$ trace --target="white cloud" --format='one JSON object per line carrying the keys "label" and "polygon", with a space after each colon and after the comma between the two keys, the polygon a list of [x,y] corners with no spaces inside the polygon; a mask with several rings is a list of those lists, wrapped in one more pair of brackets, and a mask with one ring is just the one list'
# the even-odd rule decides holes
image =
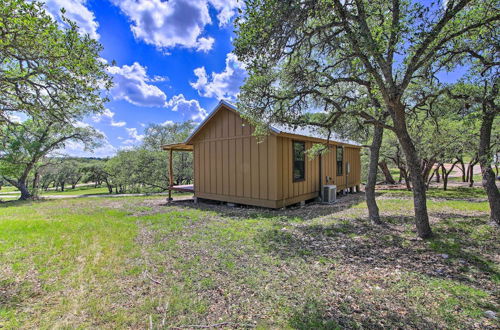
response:
{"label": "white cloud", "polygon": [[226,25],[236,13],[236,9],[242,5],[240,1],[236,0],[171,0],[167,1],[157,0],[112,0],[131,21],[131,29],[135,37],[147,43],[160,48],[169,48],[178,46],[196,49],[200,51],[206,51],[210,50],[213,44],[213,38],[209,37],[202,37],[206,25],[212,24],[212,22],[209,11],[210,4],[216,11],[220,27]]}
{"label": "white cloud", "polygon": [[161,82],[168,81],[168,77],[156,75],[152,78],[148,79],[149,82]]}
{"label": "white cloud", "polygon": [[234,0],[209,0],[210,4],[218,11],[217,18],[219,22],[219,26],[224,26],[228,24],[233,16],[237,15],[237,9],[242,7],[244,1]]}
{"label": "white cloud", "polygon": [[114,3],[131,19],[132,23],[131,29],[135,37],[142,40],[147,43],[160,47],[173,47],[178,45],[186,47],[193,48],[198,46],[198,38],[203,30],[204,26],[211,23],[210,17],[207,5],[205,1],[182,0],[172,0],[168,1],[154,0],[121,0],[114,0]]}
{"label": "white cloud", "polygon": [[168,105],[172,111],[176,111],[180,113],[189,119],[197,121],[202,120],[207,116],[207,111],[203,108],[202,108],[197,100],[192,99],[187,101],[183,94],[179,94],[174,96],[169,100]]}
{"label": "white cloud", "polygon": [[86,123],[82,121],[78,121],[78,120],[73,122],[74,127],[81,128],[91,128],[92,126],[87,123]]}
{"label": "white cloud", "polygon": [[102,158],[106,157],[110,157],[116,154],[117,150],[109,141],[103,132],[100,132],[104,137],[101,142],[101,146],[98,147],[91,151],[85,149],[85,145],[79,141],[66,141],[64,149],[60,150],[63,154],[70,156],[77,157],[98,157]]}
{"label": "white cloud", "polygon": [[113,119],[111,122],[111,126],[116,127],[124,127],[127,123],[125,121],[121,121],[115,122]]}
{"label": "white cloud", "polygon": [[109,67],[108,72],[113,76],[114,85],[110,92],[115,100],[125,100],[137,106],[154,107],[161,107],[165,106],[166,100],[166,94],[156,86],[146,83],[151,80],[147,75],[147,68],[142,66],[137,62],[134,62],[131,66],[123,65],[122,67],[114,66]]}
{"label": "white cloud", "polygon": [[127,144],[133,144],[141,142],[144,138],[144,135],[139,134],[137,130],[137,128],[125,128],[130,138],[126,140],[122,143]]}
{"label": "white cloud", "polygon": [[200,51],[207,52],[211,50],[215,41],[215,39],[211,37],[205,38],[203,37],[198,39],[198,45],[197,50]]}
{"label": "white cloud", "polygon": [[27,117],[24,113],[18,112],[11,112],[13,113],[6,112],[6,113],[2,115],[5,116],[7,120],[8,120],[14,123],[21,123],[27,119]]}
{"label": "white cloud", "polygon": [[97,123],[102,122],[100,121],[104,118],[109,118],[111,119],[116,114],[107,108],[105,108],[105,109],[102,113],[94,115],[91,117],[92,121],[96,122]]}
{"label": "white cloud", "polygon": [[91,117],[92,121],[93,121],[97,123],[101,122],[104,118],[108,119],[111,126],[116,127],[122,127],[126,125],[126,121],[115,121],[114,118],[115,113],[110,110],[111,109],[106,108],[101,114],[98,114]]}
{"label": "white cloud", "polygon": [[242,62],[237,59],[236,55],[228,52],[225,63],[226,65],[224,70],[220,73],[212,72],[210,76],[208,76],[205,67],[195,68],[194,73],[197,77],[197,81],[191,83],[191,86],[198,91],[201,96],[210,97],[214,97],[218,99],[227,99],[231,100],[237,97],[239,89],[247,75],[246,71]]}
{"label": "white cloud", "polygon": [[166,126],[173,126],[175,124],[172,120],[168,120],[166,121],[159,125]]}
{"label": "white cloud", "polygon": [[69,19],[77,24],[81,33],[89,34],[93,39],[99,39],[99,35],[97,31],[99,25],[96,20],[94,13],[89,10],[86,6],[86,0],[46,0],[45,5],[47,10],[57,21],[62,22],[61,15],[61,7],[66,10],[65,16]]}
{"label": "white cloud", "polygon": [[21,117],[17,115],[13,115],[15,114],[8,116],[10,121],[14,123],[21,123],[22,121],[21,122]]}

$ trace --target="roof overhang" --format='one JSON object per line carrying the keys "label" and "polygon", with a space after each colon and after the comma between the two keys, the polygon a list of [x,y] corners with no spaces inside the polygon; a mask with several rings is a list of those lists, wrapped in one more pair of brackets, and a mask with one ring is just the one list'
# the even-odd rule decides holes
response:
{"label": "roof overhang", "polygon": [[360,149],[363,147],[361,146],[334,140],[330,140],[321,138],[308,136],[299,134],[295,134],[286,132],[280,132],[276,135],[283,137],[298,140],[304,140],[316,143],[334,145]]}
{"label": "roof overhang", "polygon": [[160,147],[164,150],[181,151],[193,151],[193,145],[189,145],[184,143],[178,143],[174,144],[163,145]]}
{"label": "roof overhang", "polygon": [[[201,122],[185,141],[184,143],[175,144],[162,146],[162,149],[167,150],[171,150],[192,151],[193,149],[192,141],[194,138],[213,117],[217,113],[223,108],[227,109],[235,113],[239,116],[241,116],[241,114],[234,105],[221,99],[213,111]],[[333,140],[329,140],[322,138],[309,136],[287,132],[273,126],[269,126],[269,133],[275,135],[295,139],[301,139],[306,140],[317,143],[322,143],[331,144],[361,149],[363,147],[358,145]]]}

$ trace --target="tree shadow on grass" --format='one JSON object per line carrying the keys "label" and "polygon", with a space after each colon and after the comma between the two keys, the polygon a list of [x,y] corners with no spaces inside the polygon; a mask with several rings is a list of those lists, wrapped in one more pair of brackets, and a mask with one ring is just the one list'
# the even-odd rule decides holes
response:
{"label": "tree shadow on grass", "polygon": [[[35,284],[29,280],[25,279],[21,281],[14,281],[7,279],[0,279],[0,310],[16,310],[24,302],[28,299],[37,295],[38,293],[35,288]],[[0,326],[1,328],[1,321]]]}
{"label": "tree shadow on grass", "polygon": [[492,257],[498,255],[500,232],[498,229],[488,224],[488,217],[466,216],[449,213],[440,213],[440,220],[435,227],[435,236],[429,240],[429,248],[436,252],[448,255],[452,259],[460,260],[463,269],[474,267],[482,273],[491,277],[493,281],[500,282],[500,274]]}
{"label": "tree shadow on grass", "polygon": [[[439,325],[429,320],[417,316],[410,313],[406,315],[401,315],[382,306],[369,306],[361,301],[354,303],[356,311],[347,303],[343,303],[339,305],[333,305],[328,302],[315,299],[308,299],[305,303],[294,311],[288,321],[289,326],[294,329],[350,329],[354,328],[371,329],[375,329],[391,327],[398,327],[402,325],[408,328],[417,328],[434,329],[439,328]],[[358,312],[363,311],[363,313]]]}
{"label": "tree shadow on grass", "polygon": [[296,329],[302,329],[306,330],[311,329],[341,329],[339,322],[329,313],[325,304],[313,299],[309,299],[303,306],[295,311],[294,312],[289,320],[289,324],[291,328]]}
{"label": "tree shadow on grass", "polygon": [[[479,242],[466,231],[458,231],[450,224],[446,226],[446,221],[460,221],[468,223],[487,223],[487,217],[481,218],[456,214],[446,214],[442,225],[436,228],[436,238],[426,241],[416,239],[413,230],[413,216],[384,218],[386,225],[374,226],[364,219],[342,220],[325,225],[301,225],[291,228],[273,229],[262,232],[256,237],[256,241],[268,252],[283,259],[294,258],[302,258],[308,261],[324,258],[341,262],[369,271],[373,266],[415,272],[435,277],[454,279],[482,288],[488,287],[494,290],[494,282],[500,275],[494,265],[495,245],[498,249],[498,242],[492,237]],[[484,251],[480,244],[490,244],[493,251]]]}
{"label": "tree shadow on grass", "polygon": [[50,201],[49,199],[23,200],[16,199],[14,200],[4,200],[0,201],[0,208],[4,208],[20,206],[28,206],[37,203],[37,204],[46,202]]}

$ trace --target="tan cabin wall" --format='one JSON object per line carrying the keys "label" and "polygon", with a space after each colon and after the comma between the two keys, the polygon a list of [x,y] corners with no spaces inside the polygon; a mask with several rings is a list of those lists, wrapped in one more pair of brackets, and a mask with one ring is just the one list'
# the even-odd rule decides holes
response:
{"label": "tan cabin wall", "polygon": [[[292,141],[302,141],[306,143],[306,150],[309,150],[315,143],[306,139],[282,137],[278,137],[278,172],[280,172],[278,184],[278,206],[285,206],[296,203],[302,200],[311,199],[320,196],[320,177],[322,185],[329,184],[336,184],[338,190],[354,187],[360,184],[360,177],[361,173],[360,162],[360,149],[344,146],[344,171],[342,176],[336,176],[336,152],[337,144],[330,144],[328,152],[324,153],[321,157],[318,156],[313,159],[307,157],[305,169],[306,171],[305,180],[297,182],[293,182],[293,164]],[[350,162],[350,173],[346,174],[346,163]],[[321,169],[322,175],[320,176],[320,157],[322,164]]]}
{"label": "tan cabin wall", "polygon": [[[282,207],[302,201],[318,197],[320,193],[320,157],[311,158],[306,156],[305,172],[305,181],[293,182],[293,165],[292,140],[305,141],[307,150],[313,146],[314,140],[272,135],[259,139],[252,136],[252,127],[236,113],[228,109],[215,114],[212,120],[208,121],[192,141],[194,149],[194,180],[195,196],[209,199],[274,208]],[[322,184],[337,184],[338,190],[359,185],[360,181],[360,169],[359,148],[344,147],[344,165],[347,160],[351,163],[351,173],[346,177],[344,168],[344,174],[341,178],[336,176],[335,145],[330,145],[331,151],[322,156]],[[326,175],[334,179],[329,182],[325,181]]]}
{"label": "tan cabin wall", "polygon": [[[323,184],[333,184],[337,186],[337,190],[341,190],[359,185],[360,185],[361,179],[360,149],[344,146],[344,152],[343,173],[341,176],[337,176],[336,149],[340,145],[329,145],[329,151],[322,156],[323,162]],[[350,164],[350,173],[346,173],[346,165],[348,161]],[[327,182],[327,176],[329,180]]]}
{"label": "tan cabin wall", "polygon": [[313,142],[296,139],[296,140],[285,137],[278,137],[278,161],[277,165],[278,171],[278,206],[281,207],[296,203],[300,201],[314,198],[319,196],[320,186],[319,161],[319,157],[312,159],[306,155],[305,170],[305,180],[293,182],[293,152],[292,145],[293,141],[301,141],[305,142],[306,151],[313,147]]}
{"label": "tan cabin wall", "polygon": [[276,207],[277,193],[277,180],[276,175],[269,175],[277,172],[277,137],[272,135],[259,139],[252,136],[252,128],[240,116],[229,110],[218,112],[214,117],[200,132],[193,141],[194,149],[194,159],[195,195],[198,197],[231,202],[271,207]]}

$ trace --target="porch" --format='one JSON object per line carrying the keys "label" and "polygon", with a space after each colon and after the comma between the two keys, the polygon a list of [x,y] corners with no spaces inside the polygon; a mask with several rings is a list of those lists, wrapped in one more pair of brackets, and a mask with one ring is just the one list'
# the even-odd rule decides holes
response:
{"label": "porch", "polygon": [[193,145],[189,145],[184,143],[175,143],[177,144],[162,145],[162,149],[169,152],[169,180],[170,184],[168,188],[167,187],[168,193],[168,200],[171,201],[172,199],[172,191],[185,192],[194,193],[195,189],[194,188],[194,184],[186,185],[173,185],[174,180],[173,179],[173,151],[193,151]]}
{"label": "porch", "polygon": [[194,193],[194,185],[190,184],[192,185],[176,185],[168,187],[168,190],[181,192],[185,192]]}

